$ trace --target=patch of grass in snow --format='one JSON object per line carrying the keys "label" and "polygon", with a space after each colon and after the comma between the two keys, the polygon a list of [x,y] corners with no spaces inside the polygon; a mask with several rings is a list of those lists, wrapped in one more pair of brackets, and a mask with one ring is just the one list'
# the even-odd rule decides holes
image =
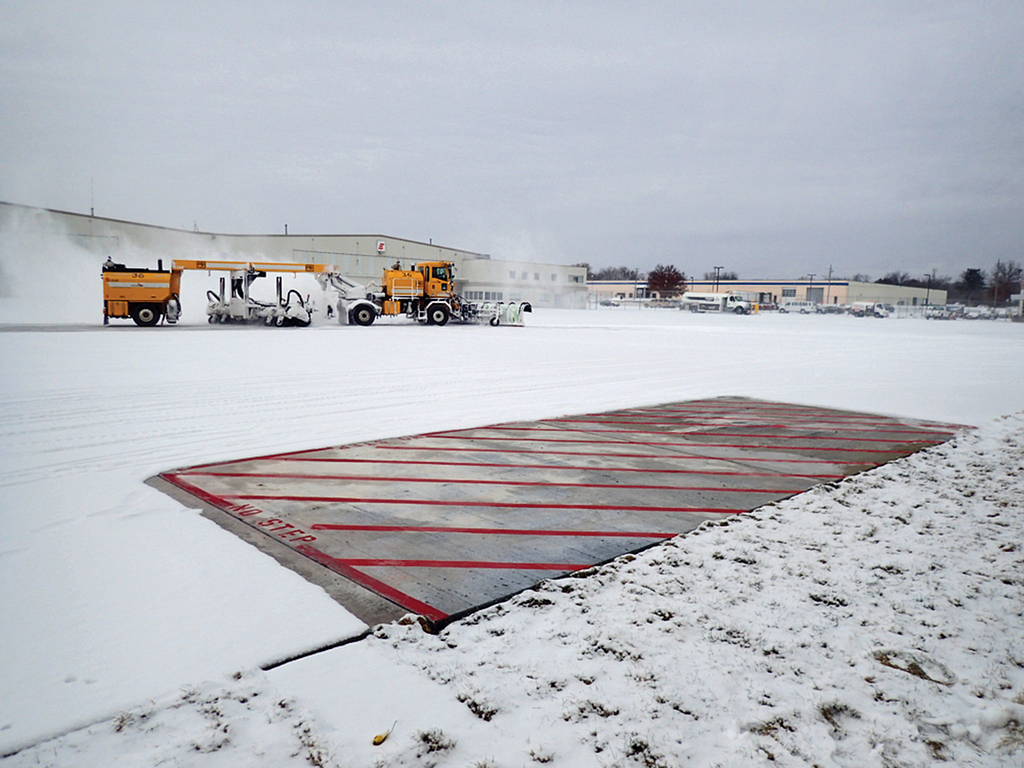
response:
{"label": "patch of grass in snow", "polygon": [[305,749],[305,758],[308,763],[315,768],[326,768],[331,762],[331,755],[329,750],[320,743],[310,724],[301,721],[295,724],[296,735],[301,746],[300,752]]}
{"label": "patch of grass in snow", "polygon": [[[888,668],[905,672],[921,679],[945,686],[951,686],[955,682],[955,678],[949,669],[937,662],[920,658],[915,655],[894,651],[879,651],[874,654],[875,659],[884,666]],[[940,675],[945,679],[939,679],[928,674],[921,664],[929,666],[933,673]]]}
{"label": "patch of grass in snow", "polygon": [[667,768],[667,764],[663,756],[655,752],[649,743],[645,740],[637,736],[632,736],[627,744],[626,753],[625,755],[646,768]]}
{"label": "patch of grass in snow", "polygon": [[457,696],[458,701],[465,703],[472,713],[484,721],[489,721],[499,712],[498,708],[476,700],[468,694],[462,693]]}
{"label": "patch of grass in snow", "polygon": [[420,731],[415,734],[414,738],[417,748],[417,756],[422,757],[426,755],[434,755],[446,753],[455,747],[456,743],[453,739],[448,738],[441,729],[435,728],[424,731]]}
{"label": "patch of grass in snow", "polygon": [[153,717],[154,711],[149,707],[136,712],[128,711],[124,711],[120,713],[114,718],[112,727],[115,733],[120,733],[124,730],[143,726],[149,718]]}
{"label": "patch of grass in snow", "polygon": [[530,595],[523,597],[515,598],[513,602],[517,605],[528,608],[538,608],[546,606],[553,605],[554,601],[546,597],[534,595]]}
{"label": "patch of grass in snow", "polygon": [[783,730],[791,733],[795,731],[794,727],[784,718],[779,716],[752,726],[748,729],[753,733],[763,736],[774,737],[779,730]]}
{"label": "patch of grass in snow", "polygon": [[846,719],[860,719],[860,713],[847,705],[838,702],[822,703],[818,709],[819,713],[822,717],[834,730],[839,731],[844,730],[841,720]]}
{"label": "patch of grass in snow", "polygon": [[568,721],[581,721],[587,719],[592,715],[596,715],[603,718],[613,717],[619,715],[620,711],[618,708],[607,707],[601,703],[588,700],[574,705],[573,710],[563,715],[563,720]]}
{"label": "patch of grass in snow", "polygon": [[529,752],[531,759],[535,762],[543,764],[549,763],[554,760],[554,753],[543,749],[536,750],[532,749]]}

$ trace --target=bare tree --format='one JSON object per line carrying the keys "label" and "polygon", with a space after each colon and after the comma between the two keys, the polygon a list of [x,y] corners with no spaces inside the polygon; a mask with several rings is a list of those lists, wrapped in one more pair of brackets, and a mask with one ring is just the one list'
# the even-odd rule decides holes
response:
{"label": "bare tree", "polygon": [[639,270],[625,266],[618,267],[608,267],[597,270],[593,276],[593,280],[637,280],[644,279]]}
{"label": "bare tree", "polygon": [[719,272],[716,279],[715,272],[705,272],[703,279],[711,281],[716,280],[739,280],[739,274],[734,271],[726,271],[724,272]]}
{"label": "bare tree", "polygon": [[977,268],[968,268],[962,273],[956,283],[954,283],[953,288],[958,298],[970,302],[974,301],[977,296],[980,296],[986,284],[987,279],[984,271]]}
{"label": "bare tree", "polygon": [[594,274],[592,268],[590,264],[586,262],[580,262],[571,266],[586,268],[586,279],[589,281],[594,279]]}
{"label": "bare tree", "polygon": [[648,290],[652,292],[656,292],[661,296],[672,296],[685,291],[687,282],[685,275],[672,265],[664,265],[658,264],[654,269],[650,271],[647,278]]}
{"label": "bare tree", "polygon": [[1015,261],[997,262],[989,287],[989,292],[996,303],[1007,300],[1010,295],[1021,291],[1022,268]]}
{"label": "bare tree", "polygon": [[892,271],[875,281],[878,284],[885,284],[901,286],[908,282],[911,278],[909,273],[904,271]]}

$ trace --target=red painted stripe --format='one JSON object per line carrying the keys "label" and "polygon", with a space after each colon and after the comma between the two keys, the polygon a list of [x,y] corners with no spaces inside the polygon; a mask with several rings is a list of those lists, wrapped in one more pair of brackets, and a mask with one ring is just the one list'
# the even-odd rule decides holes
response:
{"label": "red painted stripe", "polygon": [[444,461],[372,459],[315,457],[311,458],[293,458],[286,455],[276,459],[282,461],[340,463],[353,463],[475,467],[488,468],[501,468],[615,472],[684,474],[693,475],[763,477],[823,479],[843,479],[846,475],[836,474],[825,474],[732,472],[708,470],[666,469],[607,467],[553,465],[543,464],[524,464]]}
{"label": "red painted stripe", "polygon": [[676,486],[612,484],[568,483],[530,481],[512,481],[477,479],[449,479],[372,476],[322,475],[293,473],[237,472],[204,472],[188,473],[193,476],[271,478],[284,479],[337,481],[413,483],[462,485],[485,485],[541,487],[596,488],[609,489],[640,490],[697,491],[739,493],[798,493],[808,489],[803,487],[790,489],[764,489]]}
{"label": "red painted stripe", "polygon": [[528,563],[512,562],[468,561],[381,559],[380,559],[342,559],[338,562],[355,567],[411,567],[477,569],[535,570],[574,571],[592,567],[593,564]]}
{"label": "red painted stripe", "polygon": [[884,454],[889,453],[906,453],[901,450],[878,450],[855,448],[802,447],[794,446],[772,446],[748,444],[717,444],[622,440],[610,441],[580,439],[558,440],[547,438],[509,437],[480,437],[437,434],[431,439],[449,439],[473,441],[478,440],[494,441],[535,442],[570,444],[633,445],[646,445],[662,447],[681,447],[693,449],[700,448],[739,448],[765,450],[845,452],[854,452]]}
{"label": "red painted stripe", "polygon": [[[884,421],[870,414],[852,414],[844,416],[830,409],[823,409],[765,408],[730,406],[726,408],[706,409],[636,409],[627,412],[643,414],[647,413],[690,414],[715,417],[716,413],[723,418],[735,417],[738,411],[761,413],[772,415],[778,415],[789,414],[801,416],[813,417],[819,414],[835,419],[851,420],[855,423],[876,424],[886,424],[892,421]],[[936,428],[950,428],[954,430],[967,429],[973,430],[975,427],[963,424],[927,421],[927,425]],[[598,416],[603,414],[583,414],[590,416]]]}
{"label": "red painted stripe", "polygon": [[[500,431],[578,433],[601,435],[606,434],[640,434],[651,435],[666,434],[683,437],[700,436],[732,438],[736,437],[751,438],[764,438],[774,440],[803,440],[812,441],[821,440],[910,444],[921,444],[933,441],[878,438],[860,438],[829,435],[796,435],[708,432],[689,431],[682,433],[654,430],[629,430],[621,429],[599,430],[552,427],[525,427],[499,426],[427,433],[418,437],[425,438],[462,438],[461,432]],[[482,436],[469,436],[475,439],[492,439]]]}
{"label": "red painted stripe", "polygon": [[732,514],[747,512],[749,509],[728,508],[628,506],[573,504],[515,503],[421,499],[383,499],[348,497],[251,494],[232,494],[224,497],[230,499],[317,502],[359,504],[408,505],[528,509],[554,509],[610,511],[671,512],[715,513]]}
{"label": "red painted stripe", "polygon": [[[743,419],[743,427],[767,429],[771,428],[786,429],[792,428],[794,424],[843,424],[843,432],[876,432],[888,434],[950,435],[954,432],[923,429],[883,429],[882,426],[893,426],[892,422],[877,422],[878,428],[868,426],[864,428],[847,426],[844,422],[825,420],[801,420],[782,423],[767,421],[757,421],[750,419]],[[590,424],[623,424],[643,426],[687,427],[691,426],[702,427],[734,426],[733,420],[729,420],[702,422],[681,420],[669,421],[645,421],[637,419],[624,420],[620,419],[611,420],[564,418],[566,419],[546,420],[536,422],[543,424],[575,423]]]}
{"label": "red painted stripe", "polygon": [[[845,461],[817,459],[799,459],[698,456],[676,455],[671,456],[652,454],[601,453],[534,450],[518,448],[515,453],[522,454],[586,456],[604,458],[608,457],[621,458],[639,458],[655,460],[674,461],[688,460],[697,461],[720,461],[741,464],[757,462],[812,464],[827,464],[837,466],[871,466],[874,462],[866,461]],[[378,450],[410,450],[434,453],[441,452],[484,453],[508,453],[508,449],[457,447],[425,447],[384,444],[373,445]],[[623,444],[609,442],[608,445]]]}
{"label": "red painted stripe", "polygon": [[215,466],[220,466],[226,464],[232,464],[253,461],[270,460],[274,460],[286,457],[318,452],[325,449],[310,449],[301,451],[256,456],[243,459],[227,461],[218,461],[198,465],[194,465],[180,469],[178,472],[188,472]]}
{"label": "red painted stripe", "polygon": [[317,562],[363,586],[404,608],[424,616],[430,620],[437,621],[447,618],[448,614],[441,611],[428,604],[418,600],[382,581],[359,571],[353,566],[353,562],[334,558],[309,545],[299,545],[296,550]]}
{"label": "red painted stripe", "polygon": [[237,512],[241,505],[234,504],[223,497],[212,494],[182,478],[180,473],[162,473],[158,476],[166,481],[188,492],[202,501],[226,512]]}
{"label": "red painted stripe", "polygon": [[550,530],[455,527],[415,526],[360,525],[340,524],[312,524],[310,530],[337,530],[348,531],[453,533],[499,535],[534,536],[625,538],[656,538],[663,539],[675,537],[678,533],[643,532]]}

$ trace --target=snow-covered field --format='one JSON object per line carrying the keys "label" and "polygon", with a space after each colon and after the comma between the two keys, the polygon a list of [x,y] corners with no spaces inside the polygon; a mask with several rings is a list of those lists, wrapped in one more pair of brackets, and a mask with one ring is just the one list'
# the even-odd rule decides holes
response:
{"label": "snow-covered field", "polygon": [[[1024,416],[998,417],[1024,411],[1024,325],[775,315],[714,317],[662,310],[536,311],[525,328],[318,325],[308,329],[212,328],[193,312],[179,328],[95,327],[95,306],[63,314],[63,326],[0,330],[0,523],[0,755],[37,743],[5,760],[4,765],[682,765],[919,765],[941,757],[969,765],[1024,765],[1024,624],[1022,620]],[[415,433],[721,395],[738,395],[977,425],[982,430],[892,465],[679,539],[588,577],[555,582],[430,637],[414,626],[379,628],[367,639],[262,673],[259,666],[361,633],[363,626],[318,589],[200,516],[142,484],[149,475],[185,465]],[[0,299],[0,322],[23,322],[26,305]],[[370,740],[396,722],[394,733],[379,747]]]}

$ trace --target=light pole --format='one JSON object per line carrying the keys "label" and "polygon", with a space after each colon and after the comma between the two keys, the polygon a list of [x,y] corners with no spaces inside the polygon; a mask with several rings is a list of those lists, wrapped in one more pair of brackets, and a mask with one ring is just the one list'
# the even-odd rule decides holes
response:
{"label": "light pole", "polygon": [[714,282],[714,290],[713,292],[717,293],[719,289],[719,279],[721,270],[724,269],[724,266],[714,266],[713,268],[715,273]]}
{"label": "light pole", "polygon": [[928,273],[926,276],[928,281],[927,284],[925,306],[928,306],[930,301],[930,291],[932,283],[932,273]]}
{"label": "light pole", "polygon": [[806,294],[805,298],[808,302],[812,301],[813,283],[813,279],[816,273],[809,273],[809,283]]}

